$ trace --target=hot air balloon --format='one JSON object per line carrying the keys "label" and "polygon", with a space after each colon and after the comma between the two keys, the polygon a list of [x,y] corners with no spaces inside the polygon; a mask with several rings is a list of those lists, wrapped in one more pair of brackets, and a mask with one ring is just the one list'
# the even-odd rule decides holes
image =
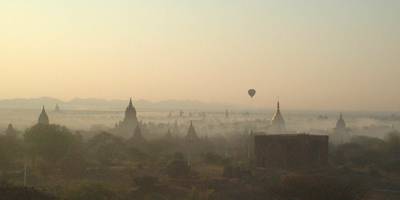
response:
{"label": "hot air balloon", "polygon": [[254,89],[250,89],[249,88],[248,93],[251,98],[253,98],[256,93],[256,90]]}

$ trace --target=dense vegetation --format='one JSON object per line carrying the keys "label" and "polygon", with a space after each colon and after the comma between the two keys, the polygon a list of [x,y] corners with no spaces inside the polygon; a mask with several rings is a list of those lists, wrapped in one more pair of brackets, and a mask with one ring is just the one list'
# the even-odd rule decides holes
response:
{"label": "dense vegetation", "polygon": [[[400,187],[397,179],[400,175],[400,133],[394,132],[388,133],[385,139],[380,139],[360,136],[354,138],[348,143],[330,147],[330,166],[325,169],[312,169],[305,171],[264,171],[254,168],[253,164],[241,153],[225,155],[222,147],[230,146],[240,148],[231,152],[240,152],[243,145],[239,143],[240,139],[230,140],[215,138],[203,139],[195,144],[185,145],[185,139],[176,137],[164,137],[147,141],[136,141],[132,138],[125,138],[106,132],[91,133],[92,137],[85,138],[79,133],[58,125],[35,125],[19,135],[0,135],[0,196],[10,199],[69,199],[73,200],[110,199],[126,200],[131,199],[280,199],[284,200],[295,199],[303,200],[332,199],[353,200],[362,199],[368,190],[375,186],[390,187]],[[26,187],[23,186],[25,167],[27,172]]]}

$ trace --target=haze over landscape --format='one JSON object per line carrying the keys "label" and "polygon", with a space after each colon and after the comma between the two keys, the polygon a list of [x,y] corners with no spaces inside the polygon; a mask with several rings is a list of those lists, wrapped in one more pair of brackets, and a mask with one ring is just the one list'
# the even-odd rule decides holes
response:
{"label": "haze over landscape", "polygon": [[[172,99],[250,105],[272,108],[279,95],[287,109],[380,110],[400,110],[399,77],[400,29],[398,25],[400,2],[395,0],[381,2],[369,0],[339,1],[214,1],[164,1],[160,0],[140,1],[77,1],[59,1],[43,0],[39,3],[32,1],[13,0],[0,2],[0,67],[2,75],[0,82],[0,99],[49,96],[67,101],[76,97],[87,98],[126,99],[132,96],[136,98],[157,101]],[[246,94],[247,88],[257,88],[257,98],[251,102]]]}
{"label": "haze over landscape", "polygon": [[295,200],[400,200],[400,0],[338,0],[332,1],[312,0],[39,0],[0,0],[0,200]]}

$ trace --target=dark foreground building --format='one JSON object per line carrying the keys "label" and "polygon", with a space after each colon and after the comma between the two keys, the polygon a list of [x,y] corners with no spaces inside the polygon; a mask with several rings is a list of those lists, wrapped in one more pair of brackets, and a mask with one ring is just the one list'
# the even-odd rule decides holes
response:
{"label": "dark foreground building", "polygon": [[283,134],[279,135],[257,135],[254,139],[256,163],[258,167],[272,168],[287,169],[294,169],[314,167],[322,167],[328,164],[328,136],[320,135],[294,134]]}

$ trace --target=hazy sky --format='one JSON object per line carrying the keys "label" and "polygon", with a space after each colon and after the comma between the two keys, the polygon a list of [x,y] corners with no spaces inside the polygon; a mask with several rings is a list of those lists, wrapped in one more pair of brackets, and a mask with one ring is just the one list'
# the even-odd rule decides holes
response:
{"label": "hazy sky", "polygon": [[[389,109],[400,110],[400,1],[396,0],[252,0],[93,0],[0,0],[0,99],[8,98],[49,96],[64,99],[77,97],[120,98],[136,98],[152,100],[175,99],[188,99],[212,102],[223,102],[271,107],[279,95],[283,107],[305,109],[366,109],[370,110]],[[258,92],[255,99],[251,100],[246,94],[248,89],[255,87]]]}

